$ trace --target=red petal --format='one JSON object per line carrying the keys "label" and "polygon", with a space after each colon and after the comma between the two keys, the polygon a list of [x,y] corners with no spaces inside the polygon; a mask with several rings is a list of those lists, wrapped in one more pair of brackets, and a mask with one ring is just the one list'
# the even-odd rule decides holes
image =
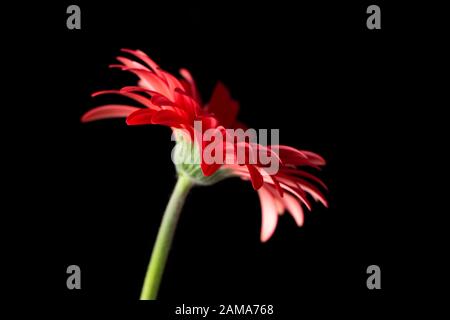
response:
{"label": "red petal", "polygon": [[262,242],[267,241],[273,234],[276,228],[278,217],[277,209],[273,198],[269,191],[264,188],[259,188],[258,193],[260,199],[262,216],[261,233],[260,238]]}
{"label": "red petal", "polygon": [[126,68],[125,70],[129,71],[135,74],[139,77],[141,81],[141,85],[145,88],[159,93],[171,99],[173,98],[173,94],[171,90],[170,91],[166,81],[158,76],[153,72],[136,68]]}
{"label": "red petal", "polygon": [[103,119],[116,118],[127,117],[132,113],[140,109],[135,107],[124,105],[103,105],[105,106],[100,106],[90,110],[83,115],[81,119],[82,122],[86,122]]}
{"label": "red petal", "polygon": [[256,190],[260,189],[264,182],[262,175],[260,173],[256,167],[257,166],[251,165],[246,165],[250,174],[252,185],[255,190]]}
{"label": "red petal", "polygon": [[274,184],[276,189],[281,197],[283,197],[284,193],[282,188],[275,176],[271,175],[269,175]]}
{"label": "red petal", "polygon": [[312,174],[309,173],[305,171],[292,168],[288,168],[284,167],[279,171],[286,176],[292,175],[309,179],[317,183],[322,186],[325,190],[328,190],[328,188],[324,182]]}
{"label": "red petal", "polygon": [[277,190],[270,185],[271,184],[266,184],[262,187],[264,188],[270,192],[273,198],[274,199],[278,214],[281,215],[283,214],[285,210],[285,206],[283,200],[280,196]]}
{"label": "red petal", "polygon": [[304,222],[304,213],[302,208],[298,201],[292,196],[288,194],[285,194],[282,200],[285,206],[292,216],[296,222],[298,226],[302,226]]}
{"label": "red petal", "polygon": [[325,165],[326,163],[325,159],[319,155],[313,152],[307,151],[302,151],[308,158],[312,163],[316,165],[321,166]]}
{"label": "red petal", "polygon": [[282,159],[283,163],[296,165],[298,162],[303,163],[308,159],[306,155],[301,151],[289,146],[280,145],[276,146],[278,148],[279,156]]}
{"label": "red petal", "polygon": [[313,185],[307,181],[303,179],[297,178],[296,180],[299,185],[303,189],[308,193],[315,199],[313,200],[319,201],[326,207],[328,207],[328,204],[326,200],[324,195]]}
{"label": "red petal", "polygon": [[238,102],[232,99],[227,88],[220,82],[218,82],[214,90],[210,101],[207,107],[208,112],[213,113],[224,127],[232,127],[232,126],[236,120],[236,118],[239,108]]}
{"label": "red petal", "polygon": [[159,106],[172,106],[174,103],[167,98],[167,97],[160,94],[160,93],[137,86],[126,86],[121,89],[120,92],[141,92],[146,93],[151,96],[151,101],[154,105]]}
{"label": "red petal", "polygon": [[173,91],[178,88],[179,89],[183,89],[183,87],[179,80],[169,73],[161,70],[159,74],[159,76],[164,79],[165,79],[166,83],[167,83],[170,90],[171,91]]}
{"label": "red petal", "polygon": [[158,65],[149,57],[143,52],[139,50],[123,49],[121,49],[122,52],[126,52],[131,54],[135,56],[147,64],[153,71],[158,72],[160,70]]}
{"label": "red petal", "polygon": [[152,117],[155,112],[154,110],[146,109],[138,109],[140,110],[134,112],[127,117],[126,121],[128,125],[135,125],[152,124]]}
{"label": "red petal", "polygon": [[202,116],[200,119],[202,123],[202,130],[204,131],[208,129],[215,128],[218,126],[218,122],[216,118],[209,116]]}
{"label": "red petal", "polygon": [[311,211],[311,205],[307,198],[305,191],[299,186],[294,182],[284,179],[280,179],[282,188],[288,191],[294,195],[303,202],[307,208]]}
{"label": "red petal", "polygon": [[192,76],[188,70],[183,68],[184,69],[180,69],[180,73],[182,77],[186,80],[189,85],[189,91],[194,99],[200,104],[202,104],[200,95],[195,82]]}
{"label": "red petal", "polygon": [[197,102],[191,97],[190,97],[183,92],[179,89],[176,89],[174,93],[175,100],[175,104],[184,110],[189,114],[190,114],[192,119],[196,116],[197,112],[200,108],[200,107]]}
{"label": "red petal", "polygon": [[153,124],[157,124],[164,125],[172,127],[179,128],[182,126],[180,125],[186,124],[187,120],[185,115],[179,112],[183,110],[178,110],[177,112],[172,110],[161,110],[154,114],[152,118],[152,122]]}
{"label": "red petal", "polygon": [[104,91],[99,91],[92,94],[92,97],[95,97],[99,95],[108,94],[118,94],[132,99],[140,103],[148,108],[157,110],[160,108],[152,103],[150,98],[137,94],[125,91],[119,90],[102,90]]}
{"label": "red petal", "polygon": [[218,164],[214,163],[212,164],[208,164],[202,161],[202,163],[200,164],[202,172],[204,176],[210,176],[216,172],[222,165],[223,164]]}
{"label": "red petal", "polygon": [[122,63],[125,66],[129,68],[136,68],[145,70],[149,71],[149,69],[143,65],[135,61],[133,61],[127,58],[123,57],[117,57],[116,59]]}

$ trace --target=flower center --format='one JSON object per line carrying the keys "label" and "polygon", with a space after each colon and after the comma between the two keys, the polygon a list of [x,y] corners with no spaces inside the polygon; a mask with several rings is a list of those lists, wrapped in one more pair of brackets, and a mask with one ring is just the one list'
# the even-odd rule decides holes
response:
{"label": "flower center", "polygon": [[197,143],[194,143],[190,138],[175,130],[174,133],[176,143],[171,155],[178,174],[182,174],[190,178],[196,185],[212,185],[224,179],[232,176],[231,171],[225,168],[221,167],[213,174],[209,176],[205,176],[202,171],[200,164],[201,164],[201,155]]}

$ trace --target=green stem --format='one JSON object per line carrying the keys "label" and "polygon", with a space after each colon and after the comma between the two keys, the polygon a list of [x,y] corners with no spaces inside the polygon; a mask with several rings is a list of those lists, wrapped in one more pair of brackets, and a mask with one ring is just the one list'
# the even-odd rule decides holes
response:
{"label": "green stem", "polygon": [[186,176],[180,173],[175,187],[167,206],[161,223],[148,267],[143,286],[140,298],[140,300],[155,300],[157,296],[159,287],[166,263],[168,255],[181,211],[187,195],[193,184],[191,180]]}

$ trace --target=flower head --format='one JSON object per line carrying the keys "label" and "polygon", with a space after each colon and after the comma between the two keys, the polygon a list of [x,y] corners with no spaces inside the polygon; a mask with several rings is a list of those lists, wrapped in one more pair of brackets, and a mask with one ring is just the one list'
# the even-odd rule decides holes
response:
{"label": "flower head", "polygon": [[[124,53],[134,56],[134,60],[124,57],[116,58],[121,63],[110,66],[135,74],[139,79],[137,86],[126,86],[121,89],[96,92],[92,95],[117,94],[130,98],[140,104],[142,108],[127,105],[111,104],[94,108],[83,115],[82,122],[102,119],[126,117],[127,125],[159,124],[172,128],[177,141],[176,147],[199,161],[186,163],[182,161],[176,164],[178,171],[191,177],[193,181],[199,184],[210,184],[229,176],[237,176],[245,180],[250,180],[260,199],[262,211],[261,241],[267,241],[272,235],[276,227],[279,215],[287,209],[300,227],[304,220],[303,207],[311,210],[310,198],[327,206],[327,202],[321,190],[326,188],[324,183],[304,168],[320,169],[326,163],[322,157],[312,152],[300,150],[288,146],[278,145],[265,146],[245,139],[236,141],[235,136],[230,137],[230,129],[246,129],[245,125],[236,120],[240,105],[231,96],[227,88],[220,82],[216,85],[209,103],[203,104],[198,90],[191,74],[185,69],[180,70],[181,78],[177,78],[162,69],[142,51],[123,49]],[[257,157],[262,154],[269,155],[272,159],[276,159],[277,170],[270,170],[268,164]],[[212,148],[213,160],[204,152]],[[211,137],[205,140],[206,132]]]}

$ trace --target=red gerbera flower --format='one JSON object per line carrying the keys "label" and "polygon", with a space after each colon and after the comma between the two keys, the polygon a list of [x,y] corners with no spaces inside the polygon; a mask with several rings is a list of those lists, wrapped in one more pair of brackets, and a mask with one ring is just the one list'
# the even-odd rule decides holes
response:
{"label": "red gerbera flower", "polygon": [[[136,101],[142,108],[117,104],[100,106],[89,111],[81,117],[83,122],[111,118],[125,117],[128,125],[160,124],[170,127],[177,136],[177,145],[188,145],[199,160],[199,164],[177,164],[178,173],[186,176],[194,184],[210,184],[229,176],[238,176],[245,180],[251,180],[254,189],[258,191],[262,209],[261,241],[267,241],[273,234],[280,214],[287,209],[300,227],[304,222],[303,206],[311,210],[310,197],[327,207],[327,202],[320,189],[326,189],[325,184],[304,168],[320,169],[326,163],[322,157],[310,151],[305,151],[282,145],[265,146],[249,141],[233,141],[229,143],[226,139],[229,134],[226,129],[246,128],[236,118],[240,106],[231,96],[227,88],[220,82],[216,85],[209,103],[203,104],[195,83],[190,73],[185,69],[180,70],[181,78],[179,79],[164,71],[142,51],[123,49],[125,53],[134,56],[135,60],[124,57],[116,58],[121,63],[110,66],[135,74],[139,79],[137,86],[128,86],[118,90],[101,91],[93,94],[95,96],[106,94],[118,94]],[[224,152],[220,159],[229,161],[206,161],[203,151],[214,141],[202,139],[207,129],[227,141],[220,146]],[[278,170],[275,172],[268,170],[267,165],[258,160],[252,160],[252,156],[262,152],[275,156],[278,162]],[[246,160],[238,162],[236,149],[244,150]],[[200,124],[200,130],[195,124]]]}

